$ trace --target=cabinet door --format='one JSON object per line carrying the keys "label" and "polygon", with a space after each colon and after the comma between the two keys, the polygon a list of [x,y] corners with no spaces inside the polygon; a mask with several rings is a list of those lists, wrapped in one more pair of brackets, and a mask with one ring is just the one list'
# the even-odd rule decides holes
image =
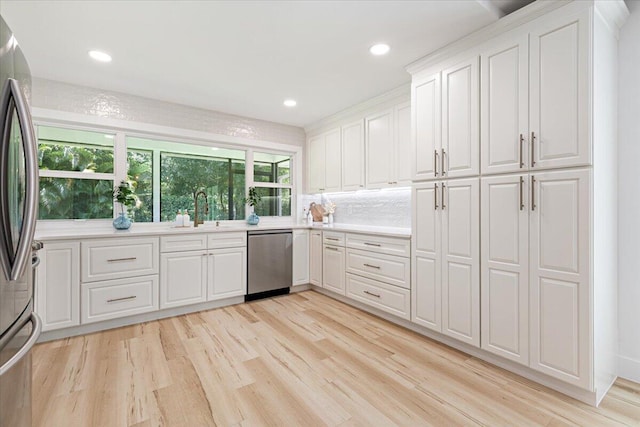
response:
{"label": "cabinet door", "polygon": [[332,192],[341,191],[342,180],[341,177],[342,159],[341,150],[341,133],[340,129],[336,129],[325,134],[325,180],[324,191]]}
{"label": "cabinet door", "polygon": [[161,255],[160,309],[187,305],[206,301],[207,295],[207,251],[189,251],[187,252],[166,253]]}
{"label": "cabinet door", "polygon": [[442,332],[452,337],[475,346],[480,346],[480,299],[479,274],[479,179],[452,180],[442,183],[442,287]]}
{"label": "cabinet door", "polygon": [[365,182],[365,163],[364,134],[364,123],[362,119],[342,127],[342,191],[355,190],[364,188]]}
{"label": "cabinet door", "polygon": [[514,172],[528,169],[527,157],[528,151],[528,35],[516,37],[512,36],[497,42],[481,56],[481,168],[483,174]]}
{"label": "cabinet door", "polygon": [[410,165],[412,160],[411,127],[411,102],[406,102],[395,107],[394,112],[395,116],[394,125],[395,139],[394,143],[395,149],[395,158],[394,177],[392,180],[395,185],[410,185],[412,176]]}
{"label": "cabinet door", "polygon": [[325,245],[323,251],[323,288],[340,294],[345,296],[345,248],[333,246]]}
{"label": "cabinet door", "polygon": [[246,295],[247,262],[247,257],[246,248],[242,247],[238,248],[218,249],[208,251],[208,301],[238,296]]}
{"label": "cabinet door", "polygon": [[308,140],[308,187],[310,193],[316,193],[324,191],[325,183],[325,150],[324,135],[313,137]]}
{"label": "cabinet door", "polygon": [[589,305],[590,299],[590,245],[589,232],[591,212],[590,201],[590,172],[586,170],[571,170],[531,174],[533,190],[530,206],[530,302],[531,339],[530,366],[544,373],[586,389],[590,388],[589,370],[591,365]]}
{"label": "cabinet door", "polygon": [[479,168],[479,88],[478,57],[474,57],[469,60],[442,72],[443,87],[442,112],[443,116],[441,162],[444,166],[443,176],[448,177],[478,176]]}
{"label": "cabinet door", "polygon": [[293,275],[292,273],[293,281],[292,286],[308,284],[309,282],[309,230],[293,230]]}
{"label": "cabinet door", "polygon": [[531,161],[530,165],[534,168],[555,168],[591,164],[589,128],[589,116],[590,96],[588,71],[590,68],[588,51],[590,47],[588,13],[584,13],[571,19],[555,20],[547,22],[548,18],[542,19],[530,35],[530,55],[531,59],[530,78],[531,109],[530,114]]}
{"label": "cabinet door", "polygon": [[322,276],[323,272],[323,248],[322,231],[312,230],[310,233],[310,255],[309,260],[310,264],[309,273],[309,282],[314,285],[322,287],[323,278]]}
{"label": "cabinet door", "polygon": [[529,303],[528,250],[529,213],[528,208],[528,175],[511,175],[481,179],[481,310],[482,348],[486,350],[527,366],[529,359],[528,307]]}
{"label": "cabinet door", "polygon": [[441,165],[438,158],[441,148],[441,95],[440,72],[424,79],[420,79],[413,83],[412,102],[414,107],[413,116],[413,154],[412,163],[413,180],[423,180],[437,178]]}
{"label": "cabinet door", "polygon": [[365,118],[366,158],[366,170],[367,182],[366,184],[368,189],[383,188],[393,185],[391,177],[393,166],[393,154],[394,150],[393,145],[393,109]]}
{"label": "cabinet door", "polygon": [[412,307],[411,314],[413,322],[439,332],[442,330],[441,315],[441,214],[441,201],[440,183],[431,182],[414,186],[411,197],[414,202],[413,221],[412,254],[413,252],[411,297]]}
{"label": "cabinet door", "polygon": [[41,262],[36,272],[38,285],[36,291],[36,311],[43,320],[43,331],[46,331],[80,325],[80,242],[70,242],[52,243],[46,242],[44,249],[38,252]]}

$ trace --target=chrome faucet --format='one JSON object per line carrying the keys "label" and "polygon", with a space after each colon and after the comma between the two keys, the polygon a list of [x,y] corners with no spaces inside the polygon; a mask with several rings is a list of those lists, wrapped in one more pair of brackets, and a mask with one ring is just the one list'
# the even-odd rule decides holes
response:
{"label": "chrome faucet", "polygon": [[194,227],[198,227],[199,224],[204,224],[204,220],[203,219],[199,219],[198,200],[199,196],[203,195],[205,200],[204,211],[204,215],[208,215],[209,210],[208,203],[208,198],[206,192],[202,190],[196,192],[194,196],[195,211],[194,216]]}

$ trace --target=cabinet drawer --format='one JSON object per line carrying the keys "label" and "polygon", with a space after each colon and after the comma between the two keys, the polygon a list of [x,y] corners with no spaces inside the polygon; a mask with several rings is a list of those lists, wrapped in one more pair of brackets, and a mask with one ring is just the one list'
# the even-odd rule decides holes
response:
{"label": "cabinet drawer", "polygon": [[199,234],[195,235],[191,234],[183,235],[164,236],[160,238],[160,252],[164,253],[167,252],[174,252],[194,250],[203,250],[207,249],[207,234]]}
{"label": "cabinet drawer", "polygon": [[347,249],[346,271],[351,273],[392,284],[403,288],[410,289],[410,259],[406,258],[386,255],[351,249]]}
{"label": "cabinet drawer", "polygon": [[346,296],[404,319],[410,320],[410,291],[402,288],[347,273],[346,276]]}
{"label": "cabinet drawer", "polygon": [[361,234],[346,234],[346,246],[349,248],[360,249],[390,255],[409,257],[410,255],[410,239],[377,236]]}
{"label": "cabinet drawer", "polygon": [[122,279],[86,284],[82,285],[82,296],[81,319],[83,324],[95,322],[158,310],[158,275],[149,276],[127,279]]}
{"label": "cabinet drawer", "polygon": [[82,255],[81,260],[82,282],[88,282],[154,274],[158,274],[159,244],[158,238],[129,238],[125,239],[115,239],[91,240],[82,242]]}
{"label": "cabinet drawer", "polygon": [[345,233],[327,231],[323,231],[323,242],[325,245],[344,246],[345,244]]}
{"label": "cabinet drawer", "polygon": [[211,249],[223,248],[238,247],[247,246],[247,236],[246,232],[219,232],[221,233],[209,234],[208,237],[208,248]]}

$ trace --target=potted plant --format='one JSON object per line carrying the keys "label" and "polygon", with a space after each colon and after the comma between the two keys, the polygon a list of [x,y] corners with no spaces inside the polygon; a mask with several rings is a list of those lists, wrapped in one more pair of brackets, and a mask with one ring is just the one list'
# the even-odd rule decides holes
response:
{"label": "potted plant", "polygon": [[121,211],[118,217],[112,222],[115,229],[129,229],[131,225],[131,220],[126,215],[125,207],[130,208],[136,206],[139,202],[138,196],[135,193],[135,185],[132,181],[124,180],[113,190],[113,199],[120,204]]}
{"label": "potted plant", "polygon": [[249,187],[248,195],[245,199],[245,203],[249,205],[252,209],[252,213],[248,216],[247,221],[249,225],[258,225],[260,217],[255,213],[255,207],[261,200],[261,196],[257,192],[255,187]]}

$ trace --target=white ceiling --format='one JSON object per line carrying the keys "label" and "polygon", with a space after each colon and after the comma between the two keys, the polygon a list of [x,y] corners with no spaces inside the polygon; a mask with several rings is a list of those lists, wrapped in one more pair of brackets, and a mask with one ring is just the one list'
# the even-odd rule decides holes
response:
{"label": "white ceiling", "polygon": [[[1,0],[0,12],[14,32],[26,55],[34,76],[121,92],[292,125],[303,126],[401,85],[410,80],[403,66],[493,21],[532,0],[333,1],[23,1]],[[114,57],[110,64],[95,63],[86,55],[89,49],[102,49]],[[367,49],[378,41],[391,45],[391,53],[383,57],[372,57]],[[281,104],[285,98],[295,98],[299,105],[291,110]]]}

